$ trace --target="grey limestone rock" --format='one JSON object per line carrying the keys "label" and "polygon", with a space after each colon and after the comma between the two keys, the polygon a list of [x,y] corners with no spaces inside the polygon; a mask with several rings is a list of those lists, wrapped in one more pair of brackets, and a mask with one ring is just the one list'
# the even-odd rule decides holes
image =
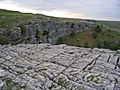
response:
{"label": "grey limestone rock", "polygon": [[7,88],[5,80],[6,75],[4,70],[0,69],[0,90],[7,90]]}
{"label": "grey limestone rock", "polygon": [[[43,44],[29,44],[25,45],[21,44],[14,46],[9,46],[11,45],[5,46],[0,46],[0,90],[6,90],[2,88],[5,87],[5,80],[2,78],[6,75],[4,75],[3,71],[7,74],[6,77],[7,79],[11,79],[13,84],[14,83],[18,85],[20,90],[120,90],[120,70],[119,63],[120,65],[119,56],[116,51],[112,51],[107,49],[99,49],[95,48],[95,49],[86,48],[69,46],[63,44],[61,45],[51,45],[46,43]],[[18,90],[17,87],[13,86],[14,90]]]}
{"label": "grey limestone rock", "polygon": [[[9,34],[11,35],[7,35],[5,32],[6,36],[10,39],[10,41],[9,43],[20,43],[25,42],[31,44],[48,43],[52,44],[56,44],[58,42],[58,38],[63,37],[69,35],[72,31],[77,32],[79,32],[87,30],[94,30],[96,26],[96,25],[91,24],[91,25],[82,24],[81,22],[73,22],[75,23],[69,22],[60,22],[52,20],[46,20],[42,21],[38,19],[36,20],[34,20],[27,23],[22,23],[22,24],[11,27]],[[3,33],[1,29],[0,35],[3,35]],[[38,35],[39,35],[39,37],[35,36]],[[8,30],[3,30],[6,31]]]}

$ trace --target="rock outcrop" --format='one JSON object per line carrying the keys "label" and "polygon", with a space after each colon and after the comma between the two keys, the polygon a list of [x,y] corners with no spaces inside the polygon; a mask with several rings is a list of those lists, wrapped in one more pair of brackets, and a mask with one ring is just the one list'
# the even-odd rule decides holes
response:
{"label": "rock outcrop", "polygon": [[[119,59],[120,53],[119,51],[113,51],[105,49],[101,49],[93,48],[95,49],[86,48],[82,48],[64,45],[56,45],[44,44],[24,45],[20,44],[22,45],[10,46],[11,45],[4,46],[0,46],[0,69],[1,67],[0,74],[0,85],[2,84],[1,81],[1,70],[4,70],[7,76],[6,77],[8,90],[19,90],[17,89],[24,90],[120,90],[120,63]],[[13,84],[8,84],[8,83],[12,83]],[[9,89],[9,88],[13,88],[14,89]],[[1,85],[0,88],[1,90]]]}
{"label": "rock outcrop", "polygon": [[57,21],[50,19],[43,20],[37,19],[36,19],[32,21],[27,23],[23,23],[15,26],[10,29],[9,28],[9,32],[5,32],[8,31],[4,29],[0,29],[1,32],[0,33],[1,35],[5,35],[10,41],[9,43],[13,43],[14,44],[18,43],[23,42],[31,44],[48,43],[52,44],[56,44],[58,40],[58,38],[63,37],[69,35],[72,31],[77,32],[83,31],[86,30],[91,30],[95,29],[96,25],[94,23],[90,23],[89,21],[89,23],[85,22],[83,23],[82,21],[78,22],[66,22],[68,21],[64,22]]}

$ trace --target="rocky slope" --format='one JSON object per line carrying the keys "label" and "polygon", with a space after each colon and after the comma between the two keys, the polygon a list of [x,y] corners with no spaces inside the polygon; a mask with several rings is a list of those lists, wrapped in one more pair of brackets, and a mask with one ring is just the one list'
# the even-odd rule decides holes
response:
{"label": "rocky slope", "polygon": [[118,51],[113,51],[105,49],[101,49],[93,48],[95,49],[85,48],[81,48],[63,45],[59,45],[41,44],[36,44],[32,45],[28,44],[29,45],[23,45],[9,46],[11,45],[4,46],[0,46],[0,90],[52,90],[120,90],[120,60],[119,62],[120,52]]}
{"label": "rocky slope", "polygon": [[81,31],[94,29],[96,25],[92,25],[92,24],[90,25],[82,24],[79,22],[61,22],[55,21],[51,19],[47,19],[43,21],[39,19],[34,19],[36,20],[30,21],[30,22],[17,25],[11,28],[9,33],[7,34],[5,29],[0,29],[0,33],[4,35],[8,38],[9,38],[10,43],[16,43],[14,44],[22,42],[28,43],[26,42],[34,44],[35,43],[47,43],[45,42],[52,44],[56,44],[58,40],[58,38],[63,37],[68,35],[73,31]]}

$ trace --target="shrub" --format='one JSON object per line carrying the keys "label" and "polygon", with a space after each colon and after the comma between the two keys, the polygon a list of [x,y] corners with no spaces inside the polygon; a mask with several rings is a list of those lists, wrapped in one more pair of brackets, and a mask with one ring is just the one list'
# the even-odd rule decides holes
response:
{"label": "shrub", "polygon": [[41,33],[37,28],[36,30],[36,38],[40,38],[41,34]]}
{"label": "shrub", "polygon": [[74,37],[75,36],[75,32],[73,30],[70,35],[70,37]]}
{"label": "shrub", "polygon": [[85,48],[88,48],[89,47],[87,41],[84,45]]}
{"label": "shrub", "polygon": [[101,48],[103,46],[101,42],[100,41],[96,41],[96,46],[97,48]]}
{"label": "shrub", "polygon": [[120,49],[120,41],[118,42],[112,41],[110,44],[110,49],[115,50],[116,50]]}
{"label": "shrub", "polygon": [[43,37],[44,36],[49,34],[49,31],[44,31],[43,33]]}
{"label": "shrub", "polygon": [[63,39],[64,38],[60,37],[59,36],[57,44],[63,44]]}
{"label": "shrub", "polygon": [[97,37],[97,32],[93,32],[92,35],[92,36],[95,40]]}
{"label": "shrub", "polygon": [[99,33],[103,30],[102,29],[100,25],[97,25],[96,30],[97,33]]}
{"label": "shrub", "polygon": [[72,23],[71,26],[72,29],[74,27],[74,23]]}
{"label": "shrub", "polygon": [[69,25],[69,22],[67,22],[65,23]]}
{"label": "shrub", "polygon": [[105,41],[104,40],[103,45],[104,43],[103,48],[111,49],[112,50],[116,50],[120,49],[120,42],[110,41]]}
{"label": "shrub", "polygon": [[26,29],[25,25],[21,24],[20,26],[21,30],[21,34],[24,35],[26,34],[27,28]]}
{"label": "shrub", "polygon": [[103,44],[104,44],[104,48],[109,48],[110,44],[110,42],[108,41],[104,41]]}
{"label": "shrub", "polygon": [[75,45],[78,47],[81,47],[81,45],[79,44]]}
{"label": "shrub", "polygon": [[6,35],[9,36],[11,35],[11,31],[9,30],[7,30]]}
{"label": "shrub", "polygon": [[0,36],[0,44],[3,45],[8,44],[9,43],[9,39],[8,38],[4,36]]}

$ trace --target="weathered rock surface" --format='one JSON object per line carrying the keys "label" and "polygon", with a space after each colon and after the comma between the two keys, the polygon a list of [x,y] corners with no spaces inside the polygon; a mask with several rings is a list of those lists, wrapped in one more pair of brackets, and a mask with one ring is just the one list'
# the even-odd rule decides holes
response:
{"label": "weathered rock surface", "polygon": [[[80,48],[71,46],[61,45],[53,45],[55,46],[48,44],[37,44],[33,45],[27,44],[29,45],[24,45],[8,46],[10,45],[4,46],[0,46],[0,66],[1,70],[4,70],[6,74],[7,74],[6,79],[10,79],[9,83],[13,82],[13,90],[18,90],[18,88],[21,90],[120,90],[120,70],[119,51],[113,51],[104,49],[100,49]],[[0,71],[0,79],[2,75]],[[0,86],[1,84],[1,78],[0,80]],[[1,85],[0,88],[1,90]]]}
{"label": "weathered rock surface", "polygon": [[7,88],[5,80],[6,75],[4,70],[0,69],[0,90],[7,90]]}

